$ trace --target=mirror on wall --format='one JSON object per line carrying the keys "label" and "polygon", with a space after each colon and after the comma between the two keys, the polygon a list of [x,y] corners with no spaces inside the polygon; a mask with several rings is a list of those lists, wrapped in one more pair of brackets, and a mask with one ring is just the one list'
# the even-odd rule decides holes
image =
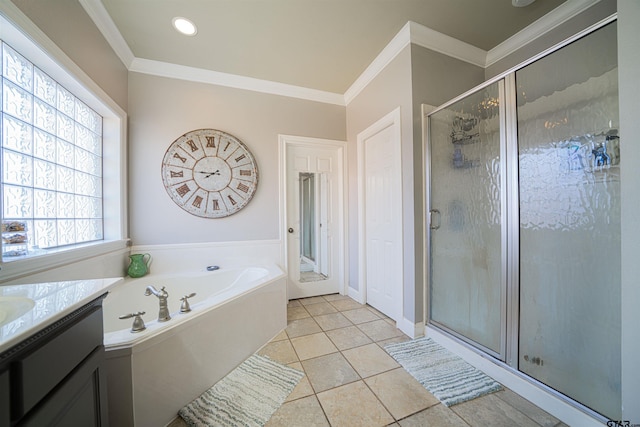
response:
{"label": "mirror on wall", "polygon": [[300,214],[299,222],[300,226],[300,282],[314,282],[328,279],[328,238],[326,228],[328,208],[327,193],[327,180],[325,174],[303,172],[299,174],[300,188],[299,198],[300,202],[299,210]]}

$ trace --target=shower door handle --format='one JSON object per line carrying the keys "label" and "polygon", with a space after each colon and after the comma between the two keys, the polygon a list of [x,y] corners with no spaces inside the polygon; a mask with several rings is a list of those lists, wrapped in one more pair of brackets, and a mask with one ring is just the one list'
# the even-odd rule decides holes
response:
{"label": "shower door handle", "polygon": [[436,209],[433,209],[429,211],[429,225],[430,229],[435,230],[439,229],[441,225],[441,216],[440,211]]}

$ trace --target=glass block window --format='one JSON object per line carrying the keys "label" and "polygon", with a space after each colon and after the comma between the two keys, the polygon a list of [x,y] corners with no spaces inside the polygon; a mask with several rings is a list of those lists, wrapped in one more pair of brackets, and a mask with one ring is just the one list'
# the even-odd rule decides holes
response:
{"label": "glass block window", "polygon": [[4,261],[36,254],[41,250],[103,239],[102,172],[102,117],[8,45],[1,42],[0,53],[2,59],[0,92],[1,104],[1,147],[2,253]]}

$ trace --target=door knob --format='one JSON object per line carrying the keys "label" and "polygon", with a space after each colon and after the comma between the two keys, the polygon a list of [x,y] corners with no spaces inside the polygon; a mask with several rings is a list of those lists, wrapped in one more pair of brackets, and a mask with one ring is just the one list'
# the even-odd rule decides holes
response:
{"label": "door knob", "polygon": [[294,232],[294,229],[290,227],[289,229],[288,227],[288,231],[290,234]]}

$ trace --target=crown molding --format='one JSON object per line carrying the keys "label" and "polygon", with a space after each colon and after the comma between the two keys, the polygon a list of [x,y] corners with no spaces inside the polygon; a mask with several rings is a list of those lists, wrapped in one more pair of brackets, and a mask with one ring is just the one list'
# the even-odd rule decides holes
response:
{"label": "crown molding", "polygon": [[94,22],[125,66],[131,71],[153,75],[212,84],[344,106],[349,104],[401,51],[411,43],[484,68],[488,67],[562,24],[601,0],[568,0],[524,29],[517,33],[488,52],[412,21],[408,21],[363,72],[343,94],[329,92],[260,79],[185,66],[158,61],[136,58],[120,33],[100,0],[78,0]]}
{"label": "crown molding", "polygon": [[487,52],[484,68],[488,67],[492,65],[516,51],[531,42],[556,28],[600,1],[601,0],[567,0],[567,1],[534,22]]}
{"label": "crown molding", "polygon": [[489,51],[486,51],[417,23],[409,21],[357,79],[345,93],[345,104],[349,104],[400,52],[409,42],[420,46],[475,65],[484,68],[493,64],[561,25],[601,0],[567,0],[567,1],[497,46]]}
{"label": "crown molding", "polygon": [[439,32],[415,22],[409,20],[410,29],[411,43],[446,55],[472,64],[484,68],[487,54],[487,51]]}
{"label": "crown molding", "polygon": [[405,47],[411,43],[455,58],[484,68],[485,59],[487,52],[476,47],[412,21],[408,21],[397,34],[348,89],[344,96],[347,105],[383,70]]}
{"label": "crown molding", "polygon": [[79,2],[88,14],[126,68],[129,68],[135,57],[133,53],[111,18],[100,0],[79,0]]}
{"label": "crown molding", "polygon": [[344,95],[276,82],[202,69],[135,57],[100,0],[78,0],[82,6],[94,22],[121,61],[129,71],[190,81],[212,84],[265,93],[290,97],[344,106]]}
{"label": "crown molding", "polygon": [[169,78],[210,84],[270,94],[344,106],[344,95],[329,92],[255,78],[226,73],[146,59],[135,58],[130,66],[129,71]]}

